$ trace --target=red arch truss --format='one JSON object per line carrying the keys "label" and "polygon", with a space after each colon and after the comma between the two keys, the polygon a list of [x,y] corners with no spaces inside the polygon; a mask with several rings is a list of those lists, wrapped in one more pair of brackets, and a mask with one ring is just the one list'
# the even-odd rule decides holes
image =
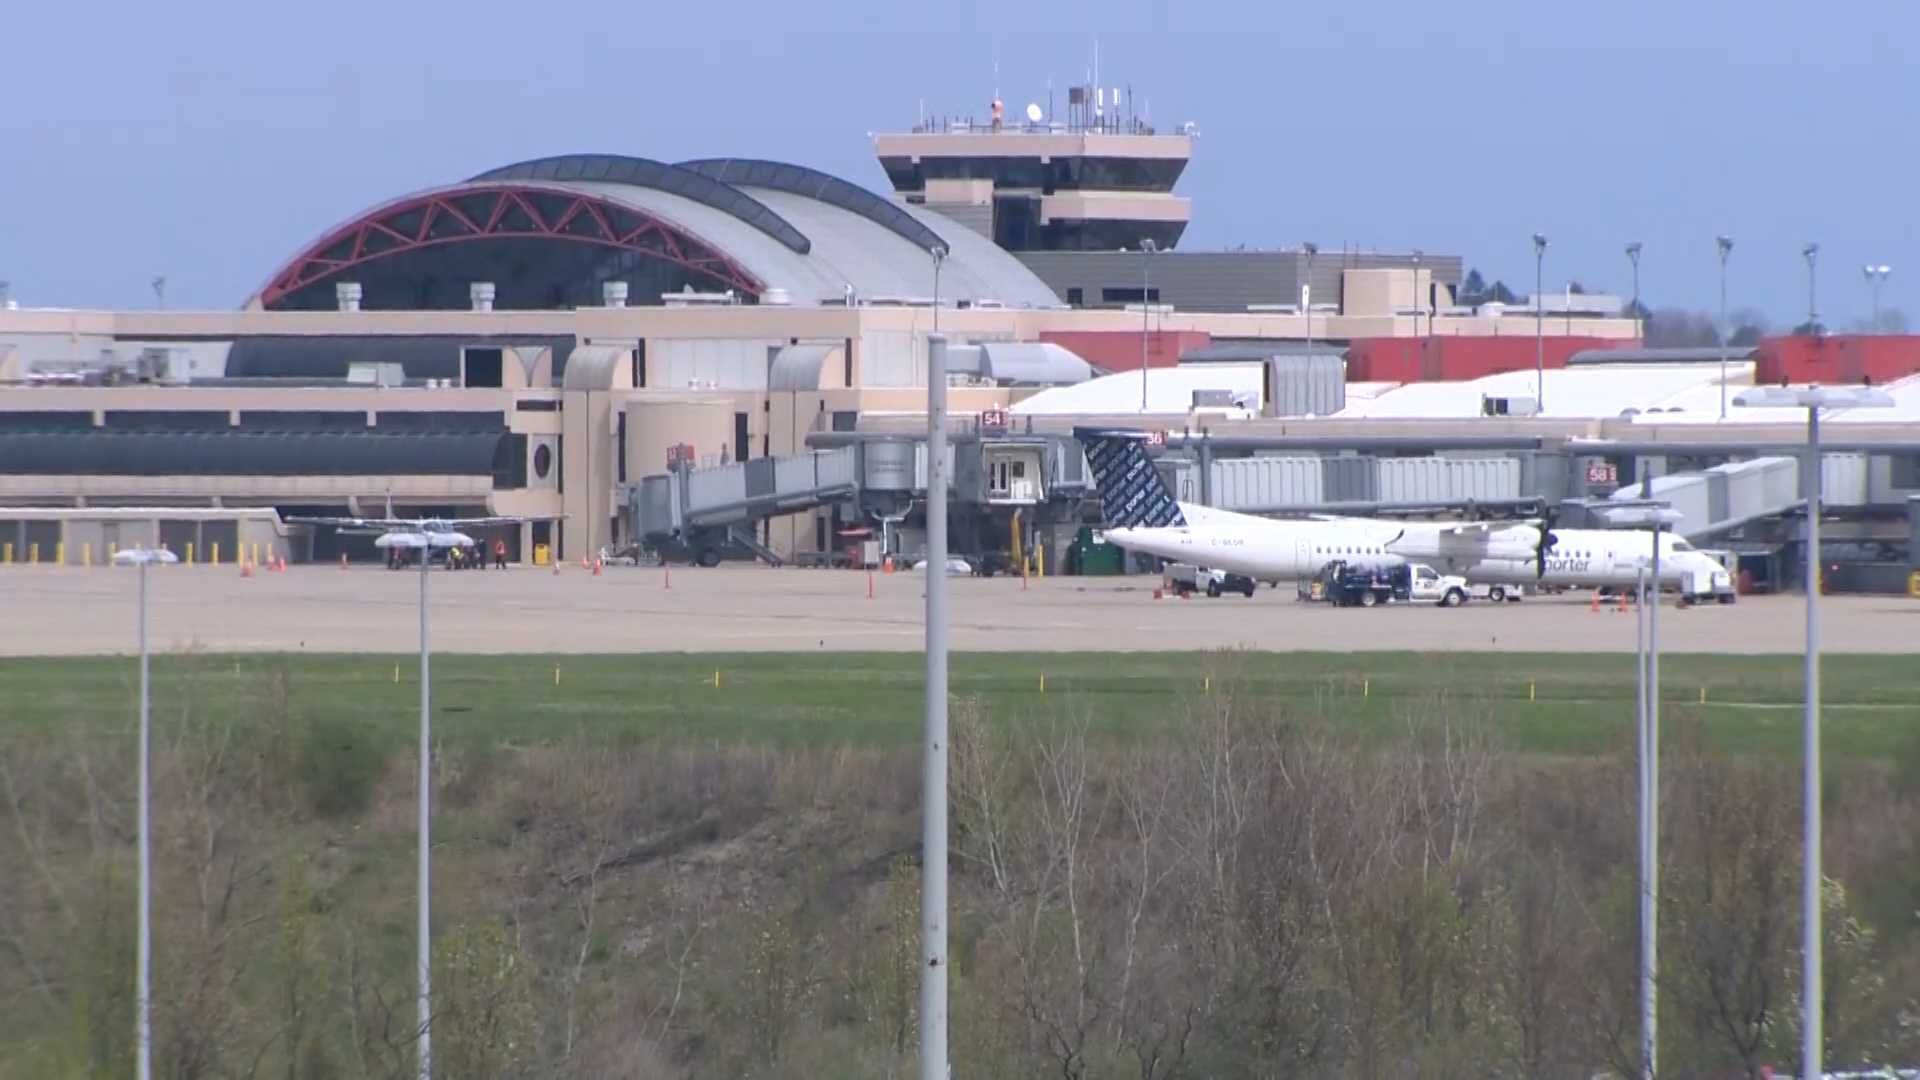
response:
{"label": "red arch truss", "polygon": [[427,247],[498,238],[537,238],[591,244],[663,260],[710,277],[719,284],[757,297],[765,289],[762,281],[717,248],[682,228],[642,209],[560,187],[526,184],[507,185],[488,183],[448,188],[409,197],[366,213],[328,233],[278,270],[260,294],[260,303],[268,308],[292,293],[361,265]]}

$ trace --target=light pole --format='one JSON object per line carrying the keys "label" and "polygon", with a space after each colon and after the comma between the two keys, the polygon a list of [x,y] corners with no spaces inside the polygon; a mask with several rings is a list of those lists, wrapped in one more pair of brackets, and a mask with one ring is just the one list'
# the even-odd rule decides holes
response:
{"label": "light pole", "polygon": [[1543,310],[1543,266],[1544,254],[1548,246],[1548,239],[1544,234],[1536,232],[1532,237],[1536,258],[1536,289],[1534,295],[1534,302],[1536,317],[1536,390],[1535,415],[1544,414],[1544,379]]}
{"label": "light pole", "polygon": [[940,306],[940,274],[941,266],[947,254],[947,250],[944,246],[936,245],[928,248],[933,267],[933,294],[932,331],[935,335],[939,332],[938,321]]}
{"label": "light pole", "polygon": [[1640,305],[1640,283],[1639,278],[1640,258],[1643,246],[1639,241],[1628,242],[1625,248],[1625,253],[1632,267],[1632,307],[1636,322],[1636,331],[1643,339],[1645,334]]}
{"label": "light pole", "polygon": [[928,392],[927,566],[925,584],[925,685],[923,749],[923,851],[921,927],[924,960],[920,964],[920,1080],[948,1080],[948,942],[947,938],[948,754],[948,631],[946,611],[947,513],[948,477],[946,473],[947,351],[945,339],[935,334],[929,341]]}
{"label": "light pole", "polygon": [[[1420,293],[1420,264],[1423,253],[1420,249],[1414,249],[1411,256],[1413,281],[1412,287],[1413,311],[1413,334],[1415,338],[1420,338],[1420,315],[1423,304]],[[1429,331],[1431,326],[1431,321],[1429,321]]]}
{"label": "light pole", "polygon": [[1863,274],[1870,287],[1872,302],[1872,321],[1869,328],[1870,333],[1880,333],[1881,288],[1891,271],[1891,267],[1884,264],[1877,265],[1869,264],[1863,267]]}
{"label": "light pole", "polygon": [[1636,574],[1637,672],[1638,698],[1637,717],[1640,883],[1640,986],[1642,1078],[1652,1080],[1657,1074],[1657,997],[1659,869],[1659,651],[1657,618],[1661,593],[1660,568],[1661,533],[1683,517],[1667,507],[1643,506],[1617,509],[1607,515],[1610,525],[1645,527],[1650,530],[1651,558]]}
{"label": "light pole", "polygon": [[1890,407],[1894,400],[1883,391],[1867,387],[1764,387],[1747,391],[1736,400],[1739,405],[1757,407],[1800,407],[1808,410],[1807,449],[1801,467],[1806,493],[1806,526],[1805,549],[1806,603],[1804,750],[1804,788],[1803,975],[1802,998],[1803,1020],[1802,1077],[1823,1076],[1821,936],[1821,809],[1818,612],[1820,577],[1821,458],[1819,436],[1819,413],[1822,408]]}
{"label": "light pole", "polygon": [[1807,265],[1808,275],[1809,303],[1808,331],[1810,335],[1819,335],[1818,323],[1816,281],[1817,259],[1820,248],[1819,243],[1810,241],[1803,245],[1802,254]]}
{"label": "light pole", "polygon": [[1311,294],[1313,262],[1319,250],[1315,242],[1303,242],[1302,247],[1305,257],[1305,273],[1300,289],[1301,310],[1305,320],[1306,332],[1306,354],[1310,359],[1312,355],[1313,333]]}
{"label": "light pole", "polygon": [[1718,335],[1720,347],[1720,420],[1724,422],[1727,416],[1727,374],[1729,329],[1727,323],[1727,267],[1733,243],[1729,236],[1719,235],[1716,240],[1720,269],[1720,316],[1718,324]]}
{"label": "light pole", "polygon": [[430,669],[428,583],[433,548],[471,547],[474,541],[463,533],[433,530],[424,526],[418,531],[397,531],[384,534],[374,540],[377,547],[420,551],[419,602],[420,634],[420,701],[417,796],[417,973],[418,1075],[421,1080],[432,1080],[431,1049],[431,939],[430,935],[431,885],[430,836],[431,791],[430,754]]}
{"label": "light pole", "polygon": [[164,548],[134,548],[115,553],[114,563],[139,567],[138,620],[140,691],[139,699],[137,844],[138,848],[136,992],[136,1080],[151,1080],[151,825],[150,802],[150,656],[148,643],[147,572],[149,565],[177,563],[177,557]]}
{"label": "light pole", "polygon": [[1148,380],[1149,358],[1150,270],[1151,257],[1157,250],[1157,243],[1148,237],[1141,240],[1143,286],[1142,293],[1142,325],[1141,354],[1142,358],[1141,411],[1144,416],[1149,410],[1148,398],[1149,384]]}

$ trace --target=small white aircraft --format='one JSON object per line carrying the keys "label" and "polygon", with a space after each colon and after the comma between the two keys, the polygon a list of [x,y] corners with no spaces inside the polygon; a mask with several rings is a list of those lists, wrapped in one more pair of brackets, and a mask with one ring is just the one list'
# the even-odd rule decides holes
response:
{"label": "small white aircraft", "polygon": [[[475,548],[477,541],[463,529],[482,529],[517,525],[539,519],[517,516],[493,516],[462,518],[401,518],[394,516],[391,495],[387,500],[387,515],[382,518],[353,517],[299,516],[286,518],[289,523],[331,526],[344,532],[378,534],[373,542],[375,547],[383,549],[424,549]],[[423,569],[430,559],[422,559]]]}
{"label": "small white aircraft", "polygon": [[[1178,502],[1166,488],[1145,449],[1146,433],[1076,428],[1102,500],[1106,539],[1125,549],[1268,581],[1308,578],[1336,559],[1358,567],[1389,567],[1415,560],[1467,578],[1470,583],[1631,587],[1652,556],[1651,533],[1638,531],[1554,529],[1549,523],[1397,523],[1365,518],[1326,518],[1298,521],[1282,521]],[[1661,534],[1660,582],[1693,593],[1731,594],[1724,568],[1677,536]]]}

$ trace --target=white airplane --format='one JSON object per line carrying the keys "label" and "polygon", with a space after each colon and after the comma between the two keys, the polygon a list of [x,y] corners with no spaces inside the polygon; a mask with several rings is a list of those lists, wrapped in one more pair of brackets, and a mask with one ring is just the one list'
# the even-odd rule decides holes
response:
{"label": "white airplane", "polygon": [[529,521],[550,519],[513,516],[494,516],[463,518],[401,518],[394,516],[391,495],[387,499],[387,515],[382,518],[354,517],[298,516],[286,518],[289,523],[332,526],[343,532],[377,535],[373,543],[378,549],[419,549],[476,548],[476,541],[463,529],[481,529],[523,524]]}
{"label": "white airplane", "polygon": [[1395,523],[1356,518],[1281,521],[1175,501],[1145,450],[1145,432],[1076,429],[1074,433],[1085,451],[1102,502],[1105,539],[1125,549],[1268,581],[1308,577],[1336,558],[1357,566],[1391,567],[1408,560],[1392,548],[1409,527]]}
{"label": "white airplane", "polygon": [[[1403,555],[1464,576],[1473,583],[1632,587],[1642,572],[1652,572],[1653,540],[1650,531],[1622,529],[1559,529],[1544,523],[1464,523],[1413,527],[1395,548]],[[1659,575],[1662,587],[1675,587],[1688,594],[1713,594],[1724,598],[1733,596],[1727,569],[1681,537],[1665,531],[1660,534]]]}
{"label": "white airplane", "polygon": [[[1310,577],[1334,559],[1360,566],[1388,567],[1411,561],[1423,562],[1478,584],[1632,587],[1643,567],[1651,569],[1651,533],[1622,530],[1556,529],[1549,523],[1395,523],[1358,517],[1283,521],[1176,502],[1145,452],[1145,433],[1076,429],[1102,499],[1106,539],[1126,549],[1269,581]],[[1660,583],[1694,593],[1732,594],[1724,567],[1677,536],[1661,535]]]}

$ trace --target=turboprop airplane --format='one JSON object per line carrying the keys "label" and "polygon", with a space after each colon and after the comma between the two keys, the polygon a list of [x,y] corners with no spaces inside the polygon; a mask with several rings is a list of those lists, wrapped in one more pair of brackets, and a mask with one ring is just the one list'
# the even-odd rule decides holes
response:
{"label": "turboprop airplane", "polygon": [[1165,485],[1144,448],[1148,436],[1142,432],[1077,429],[1073,432],[1085,451],[1102,504],[1105,539],[1125,549],[1267,581],[1306,578],[1336,558],[1357,566],[1395,566],[1407,560],[1390,548],[1408,528],[1396,523],[1365,519],[1283,521],[1178,502]]}
{"label": "turboprop airplane", "polygon": [[[530,521],[553,519],[516,516],[493,516],[462,518],[423,517],[419,518],[399,518],[394,513],[391,494],[386,499],[386,516],[382,518],[364,517],[296,516],[287,518],[288,523],[331,526],[345,533],[377,534],[373,546],[382,549],[418,549],[475,548],[476,542],[464,529],[481,529],[523,524]],[[431,562],[430,558],[421,561],[422,570]]]}
{"label": "turboprop airplane", "polygon": [[[1549,521],[1537,523],[1401,523],[1363,518],[1326,518],[1288,522],[1175,501],[1146,452],[1145,432],[1076,429],[1102,500],[1105,539],[1125,549],[1268,581],[1305,578],[1337,559],[1353,565],[1390,567],[1405,562],[1424,562],[1478,584],[1536,584],[1589,587],[1632,587],[1643,567],[1651,569],[1651,533],[1625,530],[1555,529]],[[1732,595],[1725,569],[1680,537],[1661,534],[1660,583],[1694,594]]]}

